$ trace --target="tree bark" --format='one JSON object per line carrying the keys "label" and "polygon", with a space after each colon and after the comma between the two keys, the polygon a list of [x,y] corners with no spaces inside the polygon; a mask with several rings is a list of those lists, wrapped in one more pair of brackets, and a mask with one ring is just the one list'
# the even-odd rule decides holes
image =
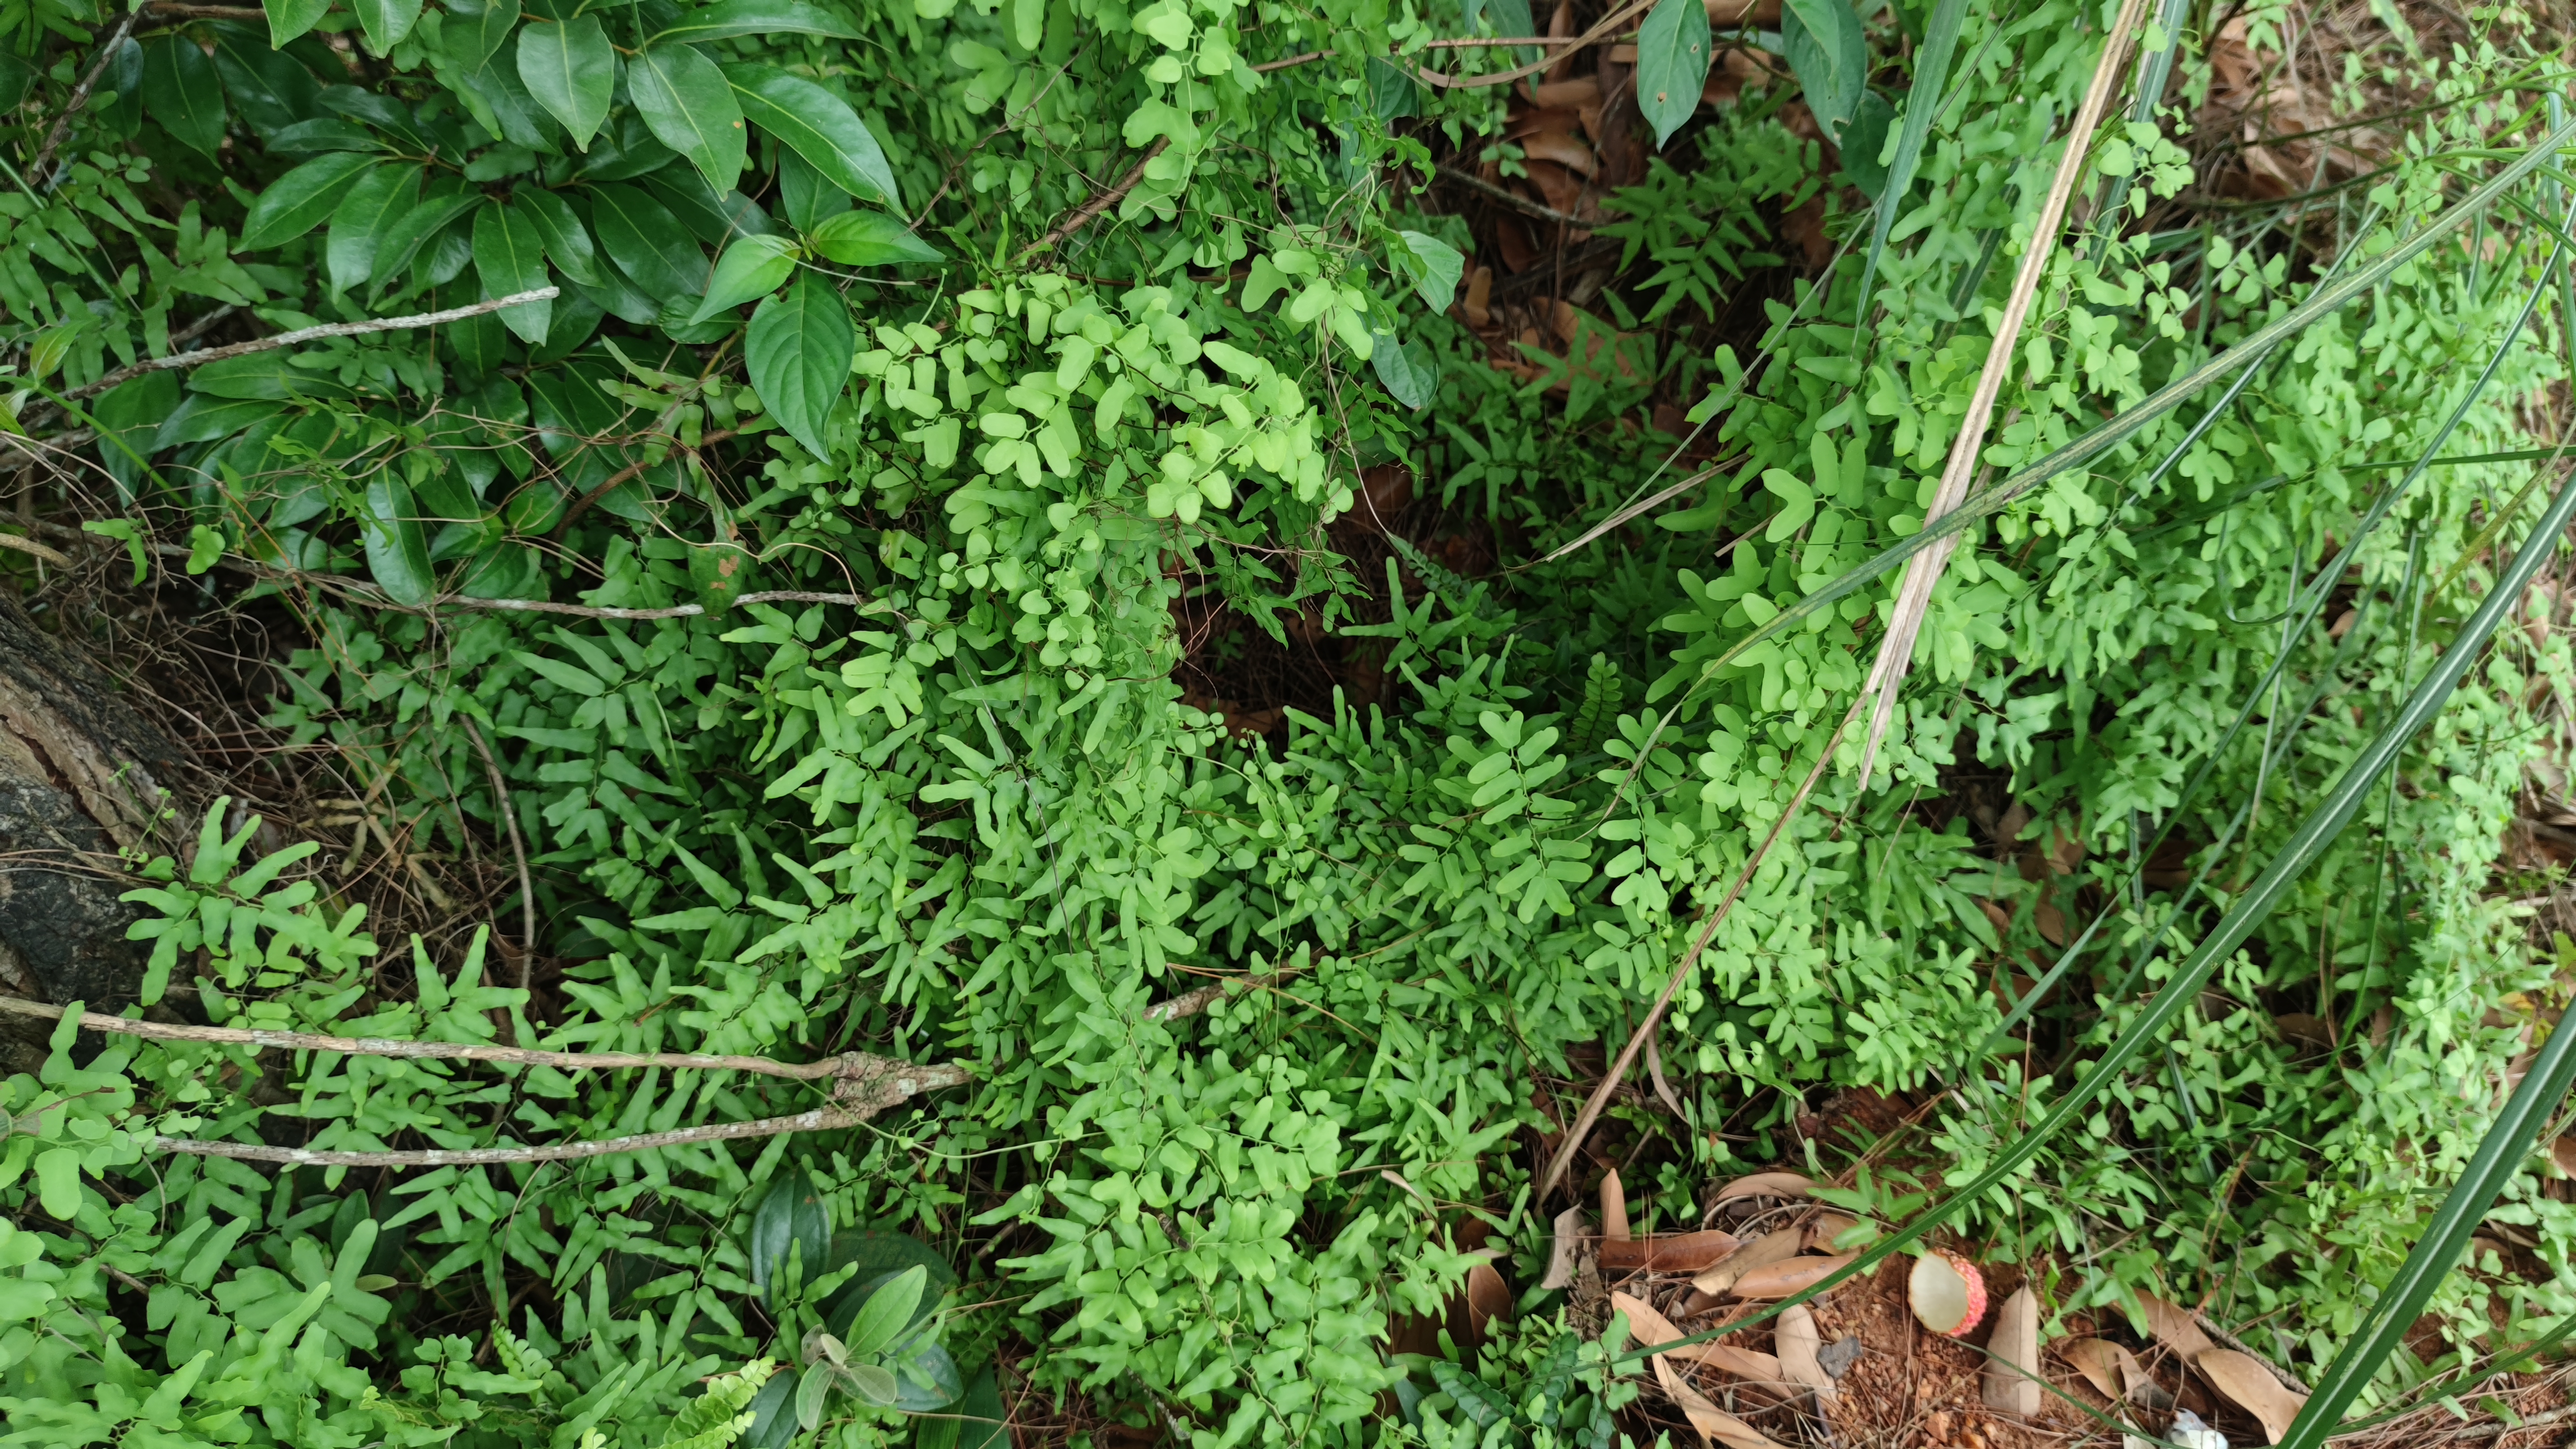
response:
{"label": "tree bark", "polygon": [[136,710],[97,664],[37,626],[15,599],[0,596],[0,976],[59,1005],[79,1001],[94,1010],[116,1011],[135,1000],[148,956],[147,944],[126,939],[127,927],[143,913],[118,897],[135,886],[119,855],[151,840],[180,766],[181,751]]}

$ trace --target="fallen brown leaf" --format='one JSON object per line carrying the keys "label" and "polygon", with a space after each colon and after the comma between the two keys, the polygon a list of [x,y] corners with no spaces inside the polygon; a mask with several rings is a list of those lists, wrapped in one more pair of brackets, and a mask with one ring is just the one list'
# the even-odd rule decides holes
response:
{"label": "fallen brown leaf", "polygon": [[[1686,1355],[1696,1358],[1713,1345],[1697,1345],[1650,1358],[1660,1387],[1684,1412],[1705,1442],[1723,1443],[1735,1449],[1781,1449],[1776,1443],[1742,1420],[1724,1412],[1687,1383],[1673,1360]],[[1632,1338],[1641,1346],[1652,1347],[1684,1337],[1680,1329],[1645,1302],[1626,1293],[1611,1294],[1612,1310],[1626,1318]],[[1770,1378],[1778,1380],[1776,1360]]]}
{"label": "fallen brown leaf", "polygon": [[2064,1344],[2060,1353],[2106,1398],[2117,1404],[2127,1396],[2128,1371],[2139,1367],[2133,1355],[2125,1347],[2100,1338],[2077,1338]]}
{"label": "fallen brown leaf", "polygon": [[1705,1270],[1739,1248],[1741,1241],[1729,1233],[1716,1230],[1677,1234],[1657,1234],[1620,1241],[1603,1241],[1598,1257],[1603,1271],[1638,1271],[1696,1273]]}
{"label": "fallen brown leaf", "polygon": [[2306,1397],[2285,1387],[2266,1365],[2246,1354],[2214,1347],[2200,1354],[2193,1362],[2220,1392],[2249,1412],[2262,1423],[2270,1441],[2276,1443],[2282,1439],[2306,1402]]}
{"label": "fallen brown leaf", "polygon": [[1989,1360],[1984,1369],[1982,1398],[1988,1407],[2027,1418],[2037,1415],[2041,1405],[2041,1390],[2037,1374],[2039,1354],[2037,1299],[2027,1284],[2008,1297],[1999,1312],[1988,1346]]}
{"label": "fallen brown leaf", "polygon": [[2190,1312],[2149,1293],[2140,1292],[2138,1296],[2153,1335],[2185,1363],[2195,1363],[2202,1354],[2214,1347],[2213,1342],[2198,1325]]}
{"label": "fallen brown leaf", "polygon": [[1617,1170],[1613,1168],[1605,1173],[1599,1185],[1602,1232],[1604,1243],[1629,1240],[1631,1234],[1623,1183]]}
{"label": "fallen brown leaf", "polygon": [[1844,1254],[1830,1257],[1794,1258],[1746,1273],[1737,1279],[1732,1290],[1736,1297],[1751,1300],[1769,1300],[1788,1297],[1812,1286],[1850,1263],[1856,1255]]}
{"label": "fallen brown leaf", "polygon": [[1745,1196],[1806,1197],[1814,1191],[1815,1183],[1801,1174],[1775,1171],[1751,1174],[1727,1183],[1717,1194],[1716,1201],[1722,1202]]}
{"label": "fallen brown leaf", "polygon": [[[1657,1357],[1658,1362],[1668,1357],[1697,1361],[1743,1379],[1772,1384],[1784,1383],[1782,1363],[1772,1355],[1715,1342],[1687,1346]],[[1632,1337],[1641,1345],[1649,1347],[1671,1342],[1686,1336],[1680,1328],[1641,1299],[1623,1292],[1611,1293],[1612,1309],[1627,1316]]]}
{"label": "fallen brown leaf", "polygon": [[1726,1292],[1746,1273],[1790,1258],[1798,1254],[1803,1234],[1784,1229],[1746,1243],[1693,1279],[1693,1287],[1698,1291],[1714,1295]]}
{"label": "fallen brown leaf", "polygon": [[1788,1380],[1813,1390],[1821,1402],[1834,1402],[1839,1392],[1835,1381],[1824,1369],[1819,1359],[1821,1339],[1812,1314],[1804,1304],[1798,1304],[1783,1310],[1775,1321],[1774,1336],[1779,1362]]}

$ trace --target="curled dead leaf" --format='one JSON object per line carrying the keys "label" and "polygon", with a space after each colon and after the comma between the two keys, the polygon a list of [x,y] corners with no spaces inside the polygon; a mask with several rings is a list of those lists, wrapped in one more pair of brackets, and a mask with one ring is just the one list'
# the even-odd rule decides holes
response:
{"label": "curled dead leaf", "polygon": [[1856,1255],[1844,1254],[1830,1257],[1794,1258],[1748,1272],[1737,1279],[1731,1290],[1736,1297],[1751,1300],[1770,1300],[1788,1297],[1811,1287],[1849,1264]]}
{"label": "curled dead leaf", "polygon": [[1599,1263],[1605,1272],[1632,1272],[1637,1271],[1697,1273],[1717,1263],[1740,1246],[1740,1240],[1731,1234],[1716,1230],[1676,1234],[1656,1234],[1624,1240],[1605,1240],[1599,1249]]}
{"label": "curled dead leaf", "polygon": [[2027,1418],[2037,1415],[2041,1406],[2041,1386],[2037,1374],[2039,1362],[2038,1312],[2035,1296],[2027,1284],[2008,1297],[1999,1311],[1988,1347],[1989,1359],[1984,1370],[1982,1397],[1988,1407]]}
{"label": "curled dead leaf", "polygon": [[2073,1366],[2107,1399],[2116,1403],[2127,1397],[2127,1387],[2131,1374],[2141,1368],[2136,1359],[2125,1347],[2104,1339],[2087,1337],[2074,1339],[2064,1344],[2060,1354]]}
{"label": "curled dead leaf", "polygon": [[1774,1336],[1779,1364],[1788,1380],[1813,1390],[1820,1400],[1829,1403],[1837,1399],[1837,1386],[1820,1362],[1820,1335],[1811,1312],[1801,1303],[1783,1310],[1775,1321]]}
{"label": "curled dead leaf", "polygon": [[2138,1297],[2153,1335],[2187,1364],[2196,1362],[2201,1354],[2214,1347],[2213,1342],[2198,1325],[2191,1312],[2149,1293],[2141,1292]]}
{"label": "curled dead leaf", "polygon": [[[1658,1364],[1668,1357],[1696,1361],[1744,1379],[1775,1384],[1784,1382],[1781,1363],[1773,1355],[1714,1342],[1691,1345],[1657,1357]],[[1613,1310],[1627,1317],[1631,1339],[1647,1348],[1671,1342],[1686,1336],[1680,1328],[1643,1300],[1622,1291],[1610,1294]]]}
{"label": "curled dead leaf", "polygon": [[1693,1288],[1712,1295],[1726,1293],[1744,1273],[1774,1264],[1795,1256],[1800,1250],[1804,1234],[1783,1229],[1748,1242],[1693,1278]]}
{"label": "curled dead leaf", "polygon": [[1605,1242],[1629,1240],[1631,1234],[1623,1183],[1617,1170],[1613,1168],[1605,1173],[1599,1185],[1602,1231]]}
{"label": "curled dead leaf", "polygon": [[1659,1384],[1676,1405],[1681,1407],[1704,1444],[1724,1444],[1730,1449],[1785,1449],[1746,1422],[1720,1409],[1686,1382],[1667,1357],[1653,1359]]}
{"label": "curled dead leaf", "polygon": [[2284,1386],[2268,1367],[2249,1355],[2215,1347],[2200,1354],[2193,1363],[2220,1392],[2253,1415],[2263,1425],[2269,1442],[2279,1443],[2303,1407],[2307,1397]]}
{"label": "curled dead leaf", "polygon": [[1813,1181],[1800,1174],[1774,1171],[1751,1174],[1728,1183],[1716,1194],[1716,1201],[1721,1202],[1749,1196],[1795,1197],[1802,1198],[1811,1195],[1816,1185]]}
{"label": "curled dead leaf", "polygon": [[1461,304],[1466,320],[1473,329],[1484,329],[1492,324],[1490,305],[1494,271],[1489,266],[1478,264],[1470,276]]}

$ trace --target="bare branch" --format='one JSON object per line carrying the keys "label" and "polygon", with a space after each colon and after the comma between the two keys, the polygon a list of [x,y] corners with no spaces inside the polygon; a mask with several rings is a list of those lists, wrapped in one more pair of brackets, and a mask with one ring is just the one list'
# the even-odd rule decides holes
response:
{"label": "bare branch", "polygon": [[327,339],[439,325],[534,302],[550,300],[560,295],[560,288],[549,286],[441,311],[397,317],[317,325],[246,342],[150,359],[111,371],[93,383],[65,394],[66,401],[82,400],[149,372],[199,366],[209,362]]}
{"label": "bare branch", "polygon": [[771,1136],[795,1132],[844,1128],[868,1119],[878,1108],[862,1110],[828,1107],[793,1115],[608,1139],[510,1148],[390,1150],[377,1151],[292,1148],[209,1140],[155,1137],[154,1148],[167,1152],[296,1166],[434,1167],[572,1160],[705,1142]]}
{"label": "bare branch", "polygon": [[63,111],[50,129],[41,147],[24,173],[28,185],[43,185],[45,171],[67,136],[73,120],[85,106],[103,72],[131,33],[140,18],[140,12],[130,11],[120,21],[99,51],[97,57],[76,86]]}
{"label": "bare branch", "polygon": [[1123,179],[1085,204],[1049,233],[1023,249],[1016,260],[1023,265],[1039,253],[1055,246],[1081,229],[1139,184],[1148,165],[1168,147],[1169,137],[1159,137]]}
{"label": "bare branch", "polygon": [[[971,1075],[961,1067],[941,1064],[919,1065],[866,1053],[849,1053],[803,1064],[754,1056],[675,1053],[562,1052],[478,1044],[347,1037],[298,1032],[203,1026],[137,1020],[84,1011],[76,1018],[78,1028],[164,1041],[188,1041],[296,1051],[318,1051],[393,1058],[454,1060],[549,1067],[573,1070],[624,1069],[732,1070],[799,1080],[837,1079],[835,1097],[842,1097],[852,1084],[897,1084],[902,1095],[965,1083]],[[0,1012],[49,1020],[64,1019],[65,1007],[0,995]]]}
{"label": "bare branch", "polygon": [[493,755],[471,717],[460,714],[456,716],[464,726],[471,742],[486,766],[489,782],[494,792],[496,813],[501,816],[514,857],[523,903],[523,950],[518,985],[523,991],[529,987],[537,935],[536,917],[530,868],[509,792]]}

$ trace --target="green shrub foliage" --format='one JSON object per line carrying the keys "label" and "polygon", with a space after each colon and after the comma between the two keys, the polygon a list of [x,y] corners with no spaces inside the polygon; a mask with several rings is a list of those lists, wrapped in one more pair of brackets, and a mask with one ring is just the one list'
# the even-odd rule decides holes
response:
{"label": "green shrub foliage", "polygon": [[[166,1152],[161,1136],[364,1150],[574,1141],[781,1115],[821,1105],[820,1084],[723,1072],[568,1071],[57,1034],[42,1069],[8,1079],[0,1190],[0,1397],[12,1442],[551,1445],[968,1444],[1001,1415],[988,1370],[1214,1449],[1269,1443],[1608,1443],[1635,1388],[1540,1295],[1479,1361],[1390,1359],[1394,1319],[1440,1311],[1487,1239],[1523,1287],[1546,1253],[1532,1160],[1633,1025],[1841,722],[1889,616],[1892,575],[1712,672],[1748,630],[1919,528],[2112,7],[2057,0],[1973,8],[1887,244],[1780,81],[1693,122],[1610,207],[1630,279],[1592,306],[1596,352],[1491,360],[1455,310],[1468,231],[1420,189],[1437,153],[1500,158],[1504,90],[1417,84],[1521,63],[1430,39],[1534,33],[1527,6],[1201,0],[547,0],[267,0],[264,20],[5,0],[11,174],[0,198],[0,304],[17,426],[91,451],[41,496],[231,603],[277,594],[308,624],[267,709],[283,740],[343,752],[416,850],[528,853],[548,966],[532,992],[493,950],[376,939],[305,845],[261,859],[236,820],[150,866],[151,1010],[219,1024],[454,1042],[957,1062],[974,1079],[849,1129],[492,1168],[281,1167]],[[1850,1143],[1801,1144],[1790,1122],[1847,1088],[1940,1097],[1908,1152],[1971,1172],[2108,1039],[2404,694],[2483,587],[2538,463],[2402,468],[2463,405],[2446,457],[2525,447],[2526,403],[2564,374],[2548,235],[2511,210],[2459,233],[2259,366],[1979,526],[1942,581],[1875,781],[1843,751],[1678,991],[1659,1052],[1682,1107],[1614,1105],[1605,1132],[1653,1139],[1640,1225],[1694,1224],[1704,1183],[1778,1159],[1832,1173]],[[2576,682],[2540,625],[2507,635],[2288,904],[2082,1129],[1954,1223],[2001,1258],[2050,1256],[2052,1310],[2203,1293],[2284,1356],[2323,1359],[2475,1143],[2552,973],[2489,880],[2544,701]],[[2107,125],[2087,175],[2121,210],[2074,226],[2051,260],[1983,461],[2003,471],[2067,442],[2296,304],[2322,268],[2383,252],[2540,132],[2511,15],[2485,46],[2422,62],[2432,104],[2385,170],[2291,208],[2175,209],[2193,180],[2173,111]],[[1218,607],[1272,640],[1333,630],[1389,681],[1246,741],[1183,696],[1184,613]],[[551,289],[522,306],[145,373],[221,312],[239,338]],[[1846,13],[1879,64],[1835,103],[1884,133],[1931,6]],[[2566,1289],[2470,1271],[2440,1298],[2461,1339],[2569,1310]],[[1386,467],[1506,572],[1373,521],[1360,473]],[[1677,399],[1712,480],[1558,559],[1540,559],[1687,470],[1654,402]],[[2005,1009],[2096,911],[2095,945],[2028,1023],[1990,1045]],[[2498,1212],[2563,1267],[2569,1214],[2527,1175]],[[826,1248],[788,1255],[755,1210],[809,1184]],[[941,1340],[854,1306],[910,1268]],[[1782,219],[1814,202],[1834,259],[1790,278]],[[2313,628],[2285,634],[2280,613],[2311,586],[2340,590]],[[933,1353],[962,1415],[914,1419]],[[918,1264],[828,1225],[933,1244]],[[1194,1015],[1154,1009],[1214,980],[1233,986]],[[2331,1051],[2282,1034],[2286,1012],[2322,1019]],[[2208,84],[2186,36],[2176,106]]]}

